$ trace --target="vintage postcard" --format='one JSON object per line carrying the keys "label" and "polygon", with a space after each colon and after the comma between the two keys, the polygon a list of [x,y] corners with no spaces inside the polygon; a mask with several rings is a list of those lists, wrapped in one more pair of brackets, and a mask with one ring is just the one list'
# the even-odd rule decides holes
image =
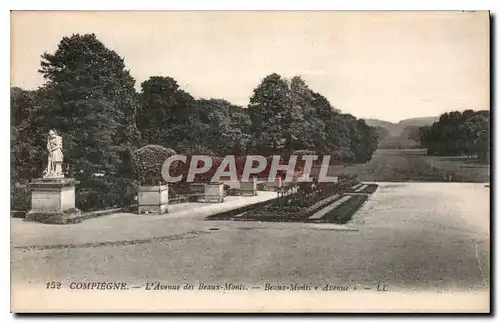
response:
{"label": "vintage postcard", "polygon": [[11,312],[305,312],[490,313],[490,14],[486,11],[219,11],[15,11],[11,12],[11,191]]}

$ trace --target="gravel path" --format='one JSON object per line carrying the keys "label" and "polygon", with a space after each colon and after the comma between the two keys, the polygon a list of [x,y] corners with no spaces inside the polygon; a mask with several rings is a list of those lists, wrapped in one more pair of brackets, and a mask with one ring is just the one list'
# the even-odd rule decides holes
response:
{"label": "gravel path", "polygon": [[[149,218],[142,222],[131,216],[114,216],[89,221],[87,225],[64,231],[64,227],[43,226],[31,227],[30,235],[40,234],[44,240],[52,232],[53,240],[58,241],[56,234],[80,236],[88,235],[106,242],[105,232],[114,230],[122,243],[106,243],[99,245],[80,244],[77,248],[65,248],[63,242],[58,246],[34,250],[13,247],[11,261],[13,287],[28,284],[32,286],[54,280],[66,283],[77,280],[87,281],[104,280],[141,284],[153,280],[174,283],[193,282],[232,282],[258,285],[291,283],[347,285],[374,290],[378,284],[385,284],[390,291],[455,291],[488,290],[489,283],[489,189],[480,184],[436,183],[380,183],[379,188],[356,214],[351,222],[341,230],[325,229],[305,223],[268,223],[232,221],[204,221],[194,218]],[[87,240],[74,238],[75,243]],[[58,240],[72,241],[67,237]]]}

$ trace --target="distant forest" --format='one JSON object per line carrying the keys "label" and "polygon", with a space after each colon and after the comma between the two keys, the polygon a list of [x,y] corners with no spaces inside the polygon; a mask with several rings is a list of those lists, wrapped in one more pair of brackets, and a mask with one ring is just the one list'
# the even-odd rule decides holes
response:
{"label": "distant forest", "polygon": [[[471,110],[466,110],[462,112],[455,111],[443,114],[438,117],[419,118],[403,120],[398,124],[394,124],[374,119],[366,120],[370,125],[375,126],[379,143],[378,148],[385,149],[396,149],[427,148],[428,155],[449,156],[463,156],[467,155],[476,157],[479,163],[489,163],[490,153],[490,112],[486,110],[475,111]],[[423,122],[428,124],[422,126]]]}
{"label": "distant forest", "polygon": [[467,110],[463,112],[455,111],[441,115],[439,121],[430,126],[423,127],[419,128],[422,147],[428,148],[428,154],[444,156],[469,155],[475,155],[480,163],[489,163],[490,155],[490,112],[486,110],[480,111]]}

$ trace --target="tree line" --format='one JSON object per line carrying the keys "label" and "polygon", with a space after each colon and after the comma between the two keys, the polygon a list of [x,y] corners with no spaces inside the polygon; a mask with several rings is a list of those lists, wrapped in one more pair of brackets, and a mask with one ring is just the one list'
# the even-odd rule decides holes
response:
{"label": "tree line", "polygon": [[430,126],[420,127],[420,140],[423,147],[428,149],[428,154],[446,156],[458,156],[467,155],[476,156],[479,163],[489,163],[490,155],[490,112],[487,110],[476,111],[470,110],[466,110],[462,112],[455,111],[442,114],[437,122]]}
{"label": "tree line", "polygon": [[[43,53],[39,71],[47,82],[36,90],[26,90],[15,87],[11,88],[11,165],[13,182],[26,182],[41,175],[46,162],[46,135],[50,129],[56,129],[64,139],[65,171],[82,182],[81,188],[88,191],[98,186],[106,190],[111,190],[103,178],[115,178],[113,186],[127,186],[115,180],[133,180],[131,154],[135,150],[148,144],[159,145],[170,148],[181,154],[242,155],[255,153],[290,155],[294,150],[309,149],[318,153],[334,155],[339,162],[363,163],[370,159],[377,145],[376,131],[362,120],[336,110],[325,97],[315,92],[298,76],[288,79],[274,73],[265,77],[254,90],[247,107],[235,105],[223,99],[209,98],[196,99],[180,87],[174,78],[162,76],[152,76],[142,83],[139,94],[134,88],[135,80],[126,68],[123,58],[107,47],[93,34],[75,34],[61,39],[55,53]],[[95,193],[92,198],[99,199]]]}

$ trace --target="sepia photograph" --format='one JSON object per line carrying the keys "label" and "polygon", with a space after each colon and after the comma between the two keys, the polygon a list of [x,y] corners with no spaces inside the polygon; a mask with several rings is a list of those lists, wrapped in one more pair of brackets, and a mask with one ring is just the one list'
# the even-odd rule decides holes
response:
{"label": "sepia photograph", "polygon": [[491,189],[490,52],[490,11],[10,11],[10,229],[11,313],[124,313],[490,313],[490,212]]}

